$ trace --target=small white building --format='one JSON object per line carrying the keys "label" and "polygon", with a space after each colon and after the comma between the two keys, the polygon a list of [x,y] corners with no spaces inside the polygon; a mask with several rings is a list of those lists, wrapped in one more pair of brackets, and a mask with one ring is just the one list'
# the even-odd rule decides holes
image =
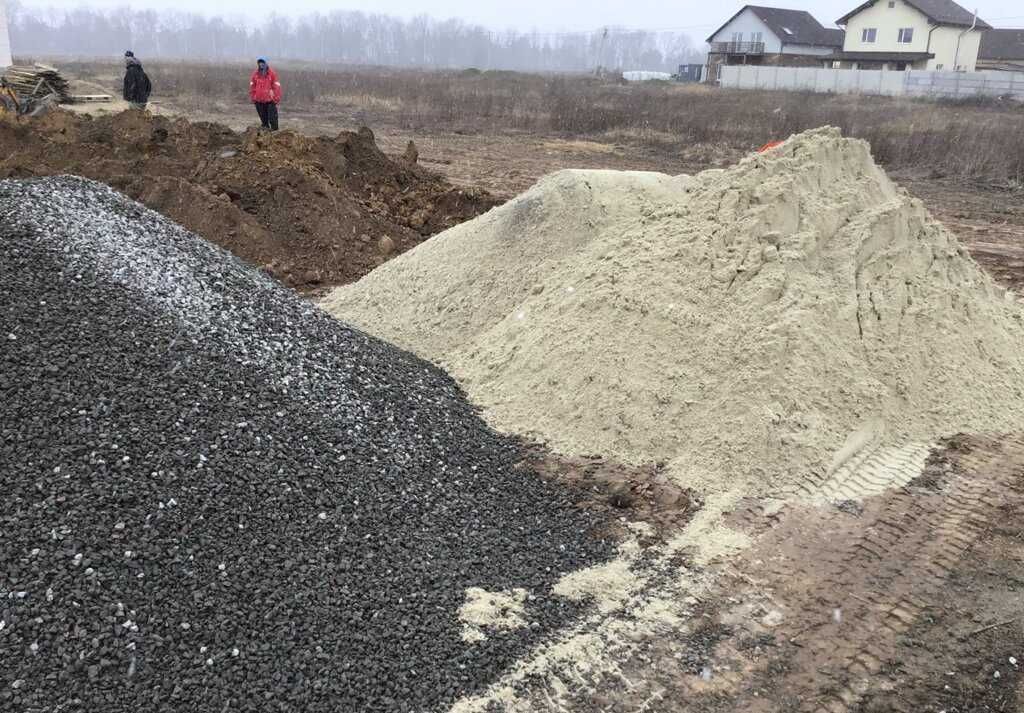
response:
{"label": "small white building", "polygon": [[0,69],[8,67],[13,64],[8,23],[8,19],[6,11],[6,4],[5,0],[0,0]]}
{"label": "small white building", "polygon": [[842,50],[834,55],[832,66],[858,69],[975,71],[982,34],[991,27],[971,12],[951,0],[869,0],[836,21],[846,29]]}

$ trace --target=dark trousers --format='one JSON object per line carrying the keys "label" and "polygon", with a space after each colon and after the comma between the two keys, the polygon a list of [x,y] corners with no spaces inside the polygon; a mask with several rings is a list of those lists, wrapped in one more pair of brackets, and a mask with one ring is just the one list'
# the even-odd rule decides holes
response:
{"label": "dark trousers", "polygon": [[277,131],[279,127],[278,122],[278,114],[277,105],[273,102],[254,102],[261,121],[262,128],[268,128],[272,131]]}

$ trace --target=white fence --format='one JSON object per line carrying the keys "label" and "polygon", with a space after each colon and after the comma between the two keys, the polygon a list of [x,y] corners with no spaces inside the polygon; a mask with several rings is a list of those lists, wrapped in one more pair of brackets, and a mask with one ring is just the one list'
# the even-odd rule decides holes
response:
{"label": "white fence", "polygon": [[975,72],[971,73],[955,72],[911,72],[905,72],[905,94],[913,96],[933,96],[968,97],[976,95],[995,96],[1012,96],[1017,99],[1024,100],[1024,73],[1012,72]]}
{"label": "white fence", "polygon": [[924,96],[966,98],[974,96],[1010,96],[1024,101],[1024,73],[1000,72],[894,71],[811,68],[746,65],[720,66],[720,85],[727,88],[872,94],[896,96]]}

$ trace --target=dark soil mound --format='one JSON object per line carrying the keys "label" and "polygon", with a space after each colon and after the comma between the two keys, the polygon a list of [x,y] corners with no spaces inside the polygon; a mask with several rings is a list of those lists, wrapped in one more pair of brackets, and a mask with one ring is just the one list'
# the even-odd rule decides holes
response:
{"label": "dark soil mound", "polygon": [[308,137],[290,132],[238,134],[216,124],[187,122],[131,111],[95,119],[59,111],[37,119],[0,119],[0,178],[74,174],[103,181],[297,288],[308,289],[354,281],[392,256],[412,247],[423,239],[484,212],[498,202],[485,192],[460,189],[407,160],[392,160],[379,150],[370,129],[340,133],[336,138]]}
{"label": "dark soil mound", "polygon": [[[579,614],[578,607],[549,593],[560,575],[611,555],[611,545],[591,535],[604,521],[572,507],[559,489],[516,465],[523,454],[514,443],[488,429],[451,379],[436,367],[336,321],[231,256],[104,186],[77,178],[0,182],[0,519],[0,660],[0,711],[417,711],[439,708],[489,682],[518,655]],[[525,629],[489,631],[486,641],[465,643],[457,614],[471,585],[491,591],[522,587],[529,591]]]}

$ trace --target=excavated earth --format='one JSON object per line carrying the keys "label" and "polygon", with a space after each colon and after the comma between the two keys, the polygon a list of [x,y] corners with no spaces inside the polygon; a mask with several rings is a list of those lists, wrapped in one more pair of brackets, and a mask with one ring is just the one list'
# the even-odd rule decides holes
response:
{"label": "excavated earth", "polygon": [[500,202],[485,191],[455,187],[415,163],[415,151],[396,161],[381,153],[369,128],[341,132],[335,137],[308,137],[287,131],[269,135],[253,129],[241,134],[216,124],[175,119],[130,111],[98,118],[58,111],[33,119],[0,118],[0,177],[19,178],[71,174],[102,181],[275,276],[286,284],[304,291],[350,282],[434,234],[479,215]]}

